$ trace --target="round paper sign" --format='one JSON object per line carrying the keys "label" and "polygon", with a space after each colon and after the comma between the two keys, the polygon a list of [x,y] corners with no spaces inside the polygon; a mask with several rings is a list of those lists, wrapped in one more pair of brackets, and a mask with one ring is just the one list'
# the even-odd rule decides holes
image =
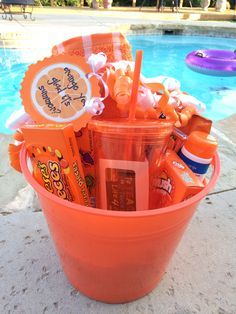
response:
{"label": "round paper sign", "polygon": [[76,56],[62,55],[50,57],[31,65],[26,73],[22,84],[21,95],[25,111],[38,123],[72,123],[77,131],[86,124],[92,115],[87,107],[92,97],[100,97],[99,92],[98,79],[94,76],[88,76],[92,71],[84,58]]}

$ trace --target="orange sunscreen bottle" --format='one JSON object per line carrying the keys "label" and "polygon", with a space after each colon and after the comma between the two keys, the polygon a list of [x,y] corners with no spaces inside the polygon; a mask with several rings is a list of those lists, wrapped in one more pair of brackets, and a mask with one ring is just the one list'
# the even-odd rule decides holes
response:
{"label": "orange sunscreen bottle", "polygon": [[38,183],[45,187],[47,191],[54,194],[63,199],[83,205],[90,206],[89,196],[85,182],[83,170],[74,132],[72,125],[62,126],[64,125],[29,125],[22,127],[22,130],[27,150],[31,159],[33,170],[33,174]]}
{"label": "orange sunscreen bottle", "polygon": [[204,132],[198,131],[193,131],[188,137],[180,151],[177,153],[180,157],[188,166],[199,178],[202,182],[207,171],[213,157],[217,149],[218,144],[216,139],[211,135]]}

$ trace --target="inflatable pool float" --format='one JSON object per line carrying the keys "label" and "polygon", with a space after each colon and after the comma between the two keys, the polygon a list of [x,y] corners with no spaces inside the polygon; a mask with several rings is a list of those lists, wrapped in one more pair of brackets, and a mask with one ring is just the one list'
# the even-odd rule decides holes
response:
{"label": "inflatable pool float", "polygon": [[210,75],[221,76],[236,76],[236,52],[232,51],[222,50],[198,50],[192,52],[188,54],[185,61],[189,68],[197,72]]}

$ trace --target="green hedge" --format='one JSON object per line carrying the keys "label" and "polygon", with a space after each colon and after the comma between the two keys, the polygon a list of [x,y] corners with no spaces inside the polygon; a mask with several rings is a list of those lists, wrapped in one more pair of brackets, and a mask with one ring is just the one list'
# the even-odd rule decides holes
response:
{"label": "green hedge", "polygon": [[[132,0],[113,0],[113,6],[128,6],[126,7],[132,6]],[[149,7],[155,7],[157,2],[156,0],[145,0],[144,5],[144,6]],[[200,1],[202,0],[191,0],[193,7],[200,7]],[[171,6],[172,2],[172,0],[163,0],[166,6]],[[183,6],[188,7],[190,6],[190,4],[188,0],[184,0],[183,5]],[[143,2],[143,0],[136,0],[136,6],[139,7]]]}
{"label": "green hedge", "polygon": [[230,8],[233,9],[234,9],[236,4],[235,0],[229,0],[230,4]]}
{"label": "green hedge", "polygon": [[[56,6],[65,6],[80,7],[81,5],[81,0],[39,0],[35,0],[35,5],[38,6],[51,6],[51,2],[53,2],[53,5]],[[84,1],[84,6],[89,6],[92,0],[88,0],[88,2]]]}

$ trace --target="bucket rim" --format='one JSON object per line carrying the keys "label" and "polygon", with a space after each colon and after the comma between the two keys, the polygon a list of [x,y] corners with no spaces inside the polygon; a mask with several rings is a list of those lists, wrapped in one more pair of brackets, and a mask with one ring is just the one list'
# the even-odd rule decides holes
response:
{"label": "bucket rim", "polygon": [[22,172],[25,177],[27,182],[32,186],[35,191],[59,205],[78,211],[78,210],[88,214],[92,214],[102,216],[118,217],[122,218],[126,217],[135,218],[148,216],[152,216],[161,215],[176,211],[185,207],[191,206],[196,203],[200,202],[214,187],[218,179],[220,172],[220,159],[218,153],[216,152],[212,160],[211,164],[213,167],[213,173],[209,181],[205,187],[198,193],[192,197],[180,203],[157,209],[134,211],[114,211],[101,209],[97,208],[89,207],[64,200],[49,192],[38,183],[33,177],[28,168],[27,163],[27,151],[25,146],[23,143],[20,153],[20,161]]}

